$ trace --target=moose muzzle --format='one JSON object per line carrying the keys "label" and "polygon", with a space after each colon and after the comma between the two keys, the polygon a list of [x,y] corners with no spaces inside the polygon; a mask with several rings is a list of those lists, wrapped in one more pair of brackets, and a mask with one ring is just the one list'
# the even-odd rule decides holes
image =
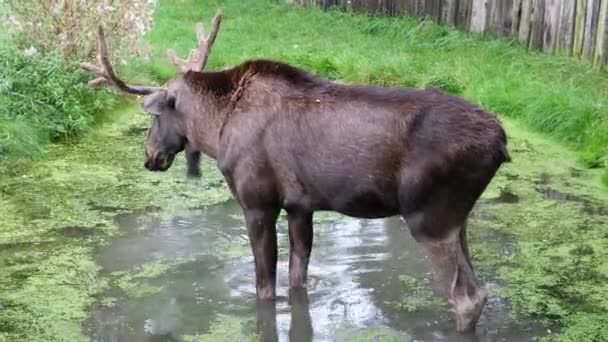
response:
{"label": "moose muzzle", "polygon": [[150,171],[165,171],[169,169],[175,157],[175,155],[159,153],[152,156],[147,156],[146,160],[144,163],[144,167]]}

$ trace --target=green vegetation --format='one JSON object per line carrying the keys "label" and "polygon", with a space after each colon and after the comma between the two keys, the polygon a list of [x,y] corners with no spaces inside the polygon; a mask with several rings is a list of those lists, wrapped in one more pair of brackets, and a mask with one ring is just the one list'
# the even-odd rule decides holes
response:
{"label": "green vegetation", "polygon": [[[203,164],[203,178],[199,181],[186,181],[184,159],[178,158],[174,167],[167,174],[151,173],[143,168],[142,145],[148,116],[130,105],[107,116],[114,119],[100,130],[94,130],[86,134],[84,143],[71,145],[51,144],[46,147],[46,155],[19,172],[17,176],[0,178],[0,284],[0,341],[73,341],[86,340],[81,334],[81,322],[87,318],[90,305],[95,304],[95,295],[108,287],[110,282],[98,273],[98,267],[93,260],[93,249],[120,231],[116,231],[115,215],[143,208],[152,214],[165,215],[223,201],[229,198],[222,177],[207,158]],[[116,274],[117,282],[129,294],[141,295],[156,289],[135,289],[129,284],[133,281],[146,285],[145,279],[166,271],[166,264],[147,265],[131,274]]]}
{"label": "green vegetation", "polygon": [[129,71],[131,75],[147,74],[161,83],[176,73],[165,59],[165,48],[172,47],[183,57],[195,46],[194,22],[203,20],[207,25],[218,7],[225,11],[222,27],[210,58],[208,69],[234,65],[252,58],[271,58],[288,62],[324,76],[351,82],[371,83],[384,85],[421,87],[431,85],[463,96],[502,116],[515,118],[538,131],[543,132],[577,150],[579,158],[587,167],[606,167],[604,181],[608,184],[608,80],[605,73],[596,71],[586,63],[575,58],[553,56],[537,53],[529,53],[512,41],[477,37],[431,23],[404,18],[369,17],[364,15],[333,11],[324,12],[315,8],[298,9],[287,5],[275,5],[268,1],[219,1],[185,0],[178,5],[169,1],[160,1],[154,20],[154,30],[146,37],[156,49],[152,62],[141,62],[138,67]]}
{"label": "green vegetation", "polygon": [[435,293],[431,289],[430,281],[426,278],[424,282],[416,278],[406,274],[398,276],[402,284],[403,293],[400,300],[395,302],[386,302],[387,305],[394,307],[407,312],[415,312],[424,309],[442,309],[443,304]]}
{"label": "green vegetation", "polygon": [[75,139],[98,121],[101,112],[115,107],[118,103],[116,96],[105,90],[95,92],[86,86],[89,77],[83,73],[75,71],[78,67],[73,63],[65,61],[59,54],[52,52],[28,55],[9,42],[5,42],[0,47],[0,173],[3,174],[35,157],[40,156],[43,151],[43,146],[50,141],[66,141]]}
{"label": "green vegetation", "polygon": [[[608,305],[605,295],[608,291],[608,257],[606,227],[608,219],[608,194],[597,187],[596,180],[600,171],[583,171],[576,166],[574,155],[546,141],[532,135],[519,125],[507,120],[506,124],[514,159],[501,170],[483,195],[478,207],[479,215],[473,215],[469,231],[472,237],[472,255],[479,272],[485,278],[497,277],[506,281],[507,286],[499,289],[499,294],[509,300],[514,318],[535,318],[551,323],[558,322],[564,325],[563,334],[553,338],[557,341],[601,341],[600,336],[605,336]],[[491,241],[488,232],[494,232],[504,236],[504,240],[516,242],[511,246],[505,246],[503,241]]]}
{"label": "green vegetation", "polygon": [[194,336],[188,335],[183,337],[185,342],[214,342],[218,341],[227,342],[237,341],[242,342],[255,342],[262,341],[260,336],[254,333],[255,329],[255,322],[252,320],[245,320],[242,318],[219,314],[212,324],[210,330],[207,334]]}

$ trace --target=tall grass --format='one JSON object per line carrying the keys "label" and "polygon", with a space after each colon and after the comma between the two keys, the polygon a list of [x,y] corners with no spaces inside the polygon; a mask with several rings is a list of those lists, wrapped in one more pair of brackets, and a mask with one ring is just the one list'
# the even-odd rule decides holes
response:
{"label": "tall grass", "polygon": [[141,61],[136,68],[125,71],[133,77],[147,75],[161,83],[176,73],[166,60],[164,50],[170,46],[185,57],[195,43],[194,23],[202,19],[208,24],[216,9],[221,7],[225,13],[222,27],[211,56],[208,69],[234,65],[251,58],[270,58],[285,61],[330,78],[353,82],[370,83],[392,86],[421,87],[431,85],[465,97],[498,114],[519,119],[531,127],[579,151],[582,163],[590,167],[608,167],[608,80],[606,72],[598,72],[583,61],[573,58],[528,52],[514,41],[473,36],[426,21],[421,21],[410,18],[392,18],[342,12],[332,10],[325,12],[315,8],[296,8],[285,5],[278,5],[269,0],[242,1],[234,0],[219,1],[183,0],[178,2],[161,1],[155,15],[153,29],[146,38],[156,48],[151,61]]}
{"label": "tall grass", "polygon": [[117,103],[116,97],[107,91],[94,93],[86,85],[88,78],[84,73],[79,72],[76,64],[65,61],[58,53],[43,53],[29,56],[8,41],[5,42],[0,48],[0,175],[5,175],[42,153],[44,144],[50,141],[66,141],[78,137],[100,118],[100,114]]}

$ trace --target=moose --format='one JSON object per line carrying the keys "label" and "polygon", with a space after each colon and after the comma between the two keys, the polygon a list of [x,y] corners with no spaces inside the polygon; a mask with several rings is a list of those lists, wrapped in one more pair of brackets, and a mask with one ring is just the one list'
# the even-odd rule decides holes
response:
{"label": "moose", "polygon": [[172,49],[167,50],[167,58],[178,70],[177,74],[162,86],[128,85],[116,75],[109,60],[103,28],[99,26],[97,33],[97,65],[82,62],[82,68],[96,75],[89,86],[107,85],[123,92],[142,96],[142,109],[151,115],[151,124],[146,137],[144,167],[151,171],[167,171],[179,152],[200,152],[214,160],[231,193],[242,209],[255,265],[256,298],[260,301],[274,301],[276,297],[277,244],[276,223],[281,209],[287,213],[289,243],[289,289],[305,289],[313,239],[313,214],[317,211],[334,211],[350,217],[373,219],[401,215],[414,238],[428,255],[440,289],[454,312],[457,332],[474,331],[489,293],[476,279],[467,243],[466,224],[469,213],[502,164],[510,161],[505,131],[496,116],[462,98],[431,87],[421,88],[384,87],[375,85],[338,83],[284,62],[266,59],[247,60],[236,66],[217,71],[203,71],[220,26],[222,11],[218,10],[213,20],[210,34],[205,37],[203,23],[196,23],[198,45],[185,60],[178,58]]}

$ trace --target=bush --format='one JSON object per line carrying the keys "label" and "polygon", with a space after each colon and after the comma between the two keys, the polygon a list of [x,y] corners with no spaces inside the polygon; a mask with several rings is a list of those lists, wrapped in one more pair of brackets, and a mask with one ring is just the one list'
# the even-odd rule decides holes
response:
{"label": "bush", "polygon": [[91,76],[80,70],[78,63],[82,61],[91,61],[95,51],[95,35],[97,24],[101,21],[107,32],[113,63],[119,68],[125,61],[118,61],[122,56],[148,55],[148,49],[138,44],[142,35],[150,25],[155,0],[126,0],[115,6],[104,0],[80,1],[46,0],[34,1],[0,0],[0,14],[6,27],[0,27],[0,122],[0,175],[4,174],[5,169],[40,154],[44,143],[51,141],[66,141],[77,137],[94,124],[102,112],[109,110],[117,103],[117,97],[107,89],[92,90],[86,86]]}
{"label": "bush", "polygon": [[113,106],[117,99],[109,90],[94,90],[87,87],[88,75],[78,70],[78,66],[63,59],[59,53],[52,53],[28,55],[10,43],[0,46],[0,166],[5,165],[11,159],[18,157],[30,158],[40,153],[42,144],[48,141],[64,140],[76,137],[92,125],[101,111]]}
{"label": "bush", "polygon": [[148,55],[148,47],[140,44],[140,37],[150,26],[152,12],[154,8],[155,0],[124,0],[118,4],[105,0],[79,1],[51,0],[25,1],[21,0],[4,0],[7,12],[4,16],[4,21],[11,36],[20,48],[32,47],[44,51],[59,51],[64,58],[69,60],[91,55],[95,49],[95,32],[98,24],[103,24],[107,31],[114,33],[107,38],[117,55]]}

